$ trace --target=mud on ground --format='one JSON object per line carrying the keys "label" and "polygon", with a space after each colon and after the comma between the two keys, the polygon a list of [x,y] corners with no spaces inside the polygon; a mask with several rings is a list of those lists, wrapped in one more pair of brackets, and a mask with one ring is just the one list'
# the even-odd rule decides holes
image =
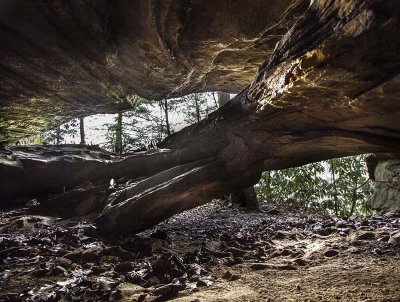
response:
{"label": "mud on ground", "polygon": [[64,219],[30,214],[27,209],[2,210],[0,216],[0,301],[220,301],[400,301],[400,218],[393,215],[359,217],[346,221],[297,208],[277,208],[264,204],[260,213],[250,212],[218,202],[214,202],[178,215],[152,229],[135,236],[103,239],[91,222],[94,217],[85,217],[81,219]]}

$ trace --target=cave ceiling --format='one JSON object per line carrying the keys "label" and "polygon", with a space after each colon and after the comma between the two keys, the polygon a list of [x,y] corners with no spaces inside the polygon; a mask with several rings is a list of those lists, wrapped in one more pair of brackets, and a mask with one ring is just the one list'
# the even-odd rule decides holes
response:
{"label": "cave ceiling", "polygon": [[53,127],[70,119],[98,113],[110,113],[133,108],[140,98],[158,100],[197,92],[212,91],[239,92],[251,83],[260,65],[268,59],[281,37],[286,34],[298,17],[308,6],[308,1],[282,0],[192,1],[152,0],[132,1],[81,0],[71,1],[56,0],[48,1],[1,0],[0,8],[0,144],[12,143],[19,139]]}

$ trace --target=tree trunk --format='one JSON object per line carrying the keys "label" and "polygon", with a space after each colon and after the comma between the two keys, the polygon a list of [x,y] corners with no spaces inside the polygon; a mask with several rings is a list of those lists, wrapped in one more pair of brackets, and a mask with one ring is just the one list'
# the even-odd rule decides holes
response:
{"label": "tree trunk", "polygon": [[215,95],[217,94],[218,97],[218,93],[212,92],[212,96],[215,104],[215,107],[218,108],[220,107],[219,102],[218,103],[219,97],[217,101],[217,97]]}
{"label": "tree trunk", "polygon": [[230,96],[229,93],[223,92],[218,92],[218,101],[219,107],[223,106],[225,104],[230,100]]}
{"label": "tree trunk", "polygon": [[61,143],[61,128],[59,125],[56,129],[56,137],[55,141],[56,145],[60,145]]}
{"label": "tree trunk", "polygon": [[250,187],[241,191],[232,193],[231,196],[232,202],[240,205],[250,210],[259,210],[259,203],[257,197],[257,195],[253,186]]}
{"label": "tree trunk", "polygon": [[258,182],[262,171],[292,167],[330,158],[366,153],[383,152],[394,153],[400,151],[400,104],[398,95],[400,62],[400,31],[396,1],[349,1],[328,1],[316,0],[278,44],[270,59],[260,69],[253,83],[225,105],[197,124],[186,128],[166,138],[156,151],[142,153],[124,158],[109,156],[107,160],[93,159],[83,152],[74,156],[49,152],[47,162],[36,155],[29,158],[20,149],[2,157],[0,193],[18,196],[23,192],[28,192],[32,195],[46,192],[51,185],[71,187],[86,181],[106,181],[113,177],[146,178],[110,195],[106,206],[96,221],[102,234],[122,234],[139,232],[175,214],[202,204],[233,191],[245,189]]}
{"label": "tree trunk", "polygon": [[117,154],[122,154],[123,152],[123,148],[122,133],[123,129],[122,128],[122,112],[119,112],[117,116],[117,120],[115,132],[115,147],[114,147],[116,155]]}
{"label": "tree trunk", "polygon": [[357,191],[359,187],[358,186],[358,176],[354,184],[354,187],[352,193],[351,206],[348,217],[349,219],[353,214],[356,206],[357,196]]}
{"label": "tree trunk", "polygon": [[[240,205],[245,207],[250,210],[259,210],[259,205],[256,192],[255,191],[254,186],[249,187],[249,188],[231,193],[231,198],[232,202]],[[218,101],[219,107],[220,107],[226,104],[230,100],[230,96],[228,93],[224,92],[218,92]]]}
{"label": "tree trunk", "polygon": [[85,133],[84,122],[84,118],[82,117],[79,119],[80,123],[80,144],[84,145],[86,144],[85,139]]}
{"label": "tree trunk", "polygon": [[163,137],[164,129],[163,124],[164,120],[162,116],[164,112],[162,101],[159,101],[160,113],[160,117],[159,121],[160,121],[159,129],[159,133],[158,142],[162,140],[164,136]]}
{"label": "tree trunk", "polygon": [[166,129],[168,137],[170,135],[171,135],[170,125],[169,121],[169,117],[168,106],[167,99],[164,99],[164,105],[163,103],[165,117]]}
{"label": "tree trunk", "polygon": [[331,177],[333,188],[334,199],[334,203],[335,215],[338,216],[339,214],[339,202],[337,197],[338,195],[336,182],[335,167],[334,161],[332,159],[328,162],[330,162],[331,173]]}
{"label": "tree trunk", "polygon": [[200,111],[200,106],[198,98],[198,95],[196,94],[194,94],[195,106],[196,114],[196,118],[197,122],[200,122],[201,118]]}

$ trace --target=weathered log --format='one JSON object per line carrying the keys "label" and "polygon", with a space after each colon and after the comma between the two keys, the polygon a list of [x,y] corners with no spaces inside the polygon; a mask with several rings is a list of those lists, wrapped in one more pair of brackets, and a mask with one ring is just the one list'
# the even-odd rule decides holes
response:
{"label": "weathered log", "polygon": [[172,167],[195,160],[197,156],[206,157],[215,152],[218,144],[209,148],[200,150],[198,144],[191,144],[179,150],[168,150],[158,149],[145,152],[139,152],[133,155],[121,157],[96,147],[76,145],[46,146],[23,146],[7,147],[0,150],[0,204],[20,198],[39,197],[46,197],[50,194],[58,194],[80,185],[86,181],[97,183],[109,182],[112,178],[117,179],[122,177],[135,179],[141,177],[145,177]]}
{"label": "weathered log", "polygon": [[78,187],[63,193],[55,195],[43,200],[37,205],[30,209],[41,213],[53,216],[70,217],[78,217],[102,211],[106,205],[108,196],[114,191],[109,189],[109,184],[104,184],[95,186],[87,181],[83,186]]}

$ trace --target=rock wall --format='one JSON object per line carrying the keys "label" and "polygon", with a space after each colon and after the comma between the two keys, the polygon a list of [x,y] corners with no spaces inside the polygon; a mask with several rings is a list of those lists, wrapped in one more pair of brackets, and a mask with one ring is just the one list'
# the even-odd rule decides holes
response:
{"label": "rock wall", "polygon": [[393,158],[388,157],[377,161],[374,173],[375,183],[375,191],[371,201],[371,205],[373,209],[384,211],[400,211],[400,158]]}

